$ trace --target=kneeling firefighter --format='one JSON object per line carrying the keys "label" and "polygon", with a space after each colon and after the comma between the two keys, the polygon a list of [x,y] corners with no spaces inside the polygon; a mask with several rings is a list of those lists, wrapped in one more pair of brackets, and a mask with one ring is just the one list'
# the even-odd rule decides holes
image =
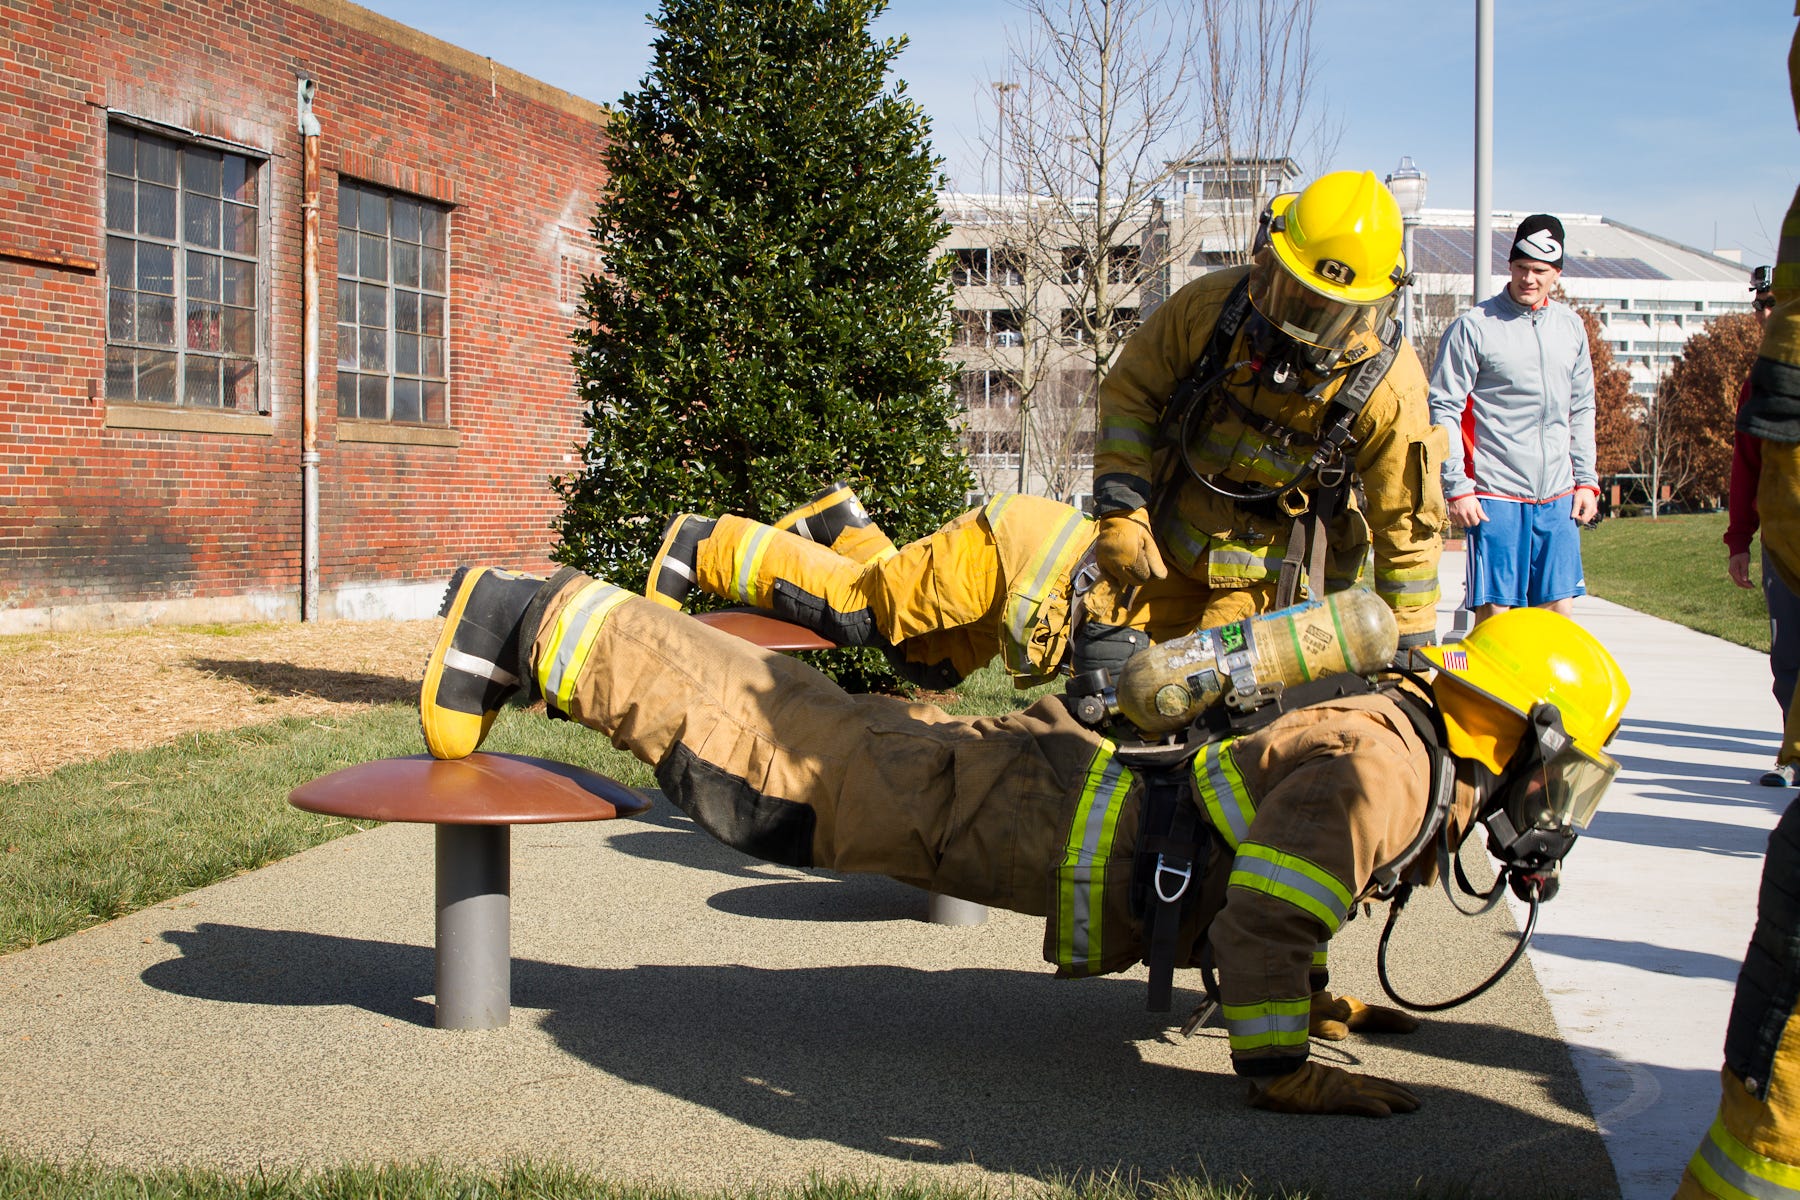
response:
{"label": "kneeling firefighter", "polygon": [[[1617,726],[1628,690],[1610,655],[1573,621],[1541,610],[1519,610],[1482,624],[1459,647],[1435,653],[1436,682],[1378,687],[1356,672],[1392,657],[1398,637],[1388,607],[1361,591],[1206,633],[1205,646],[1132,692],[1150,703],[1106,704],[1084,724],[1074,698],[1056,695],[1001,717],[959,717],[890,696],[851,695],[803,663],[758,648],[612,585],[566,570],[549,579],[466,567],[453,578],[420,696],[426,748],[442,759],[476,750],[504,701],[542,696],[549,712],[597,729],[653,767],[660,789],[702,828],[749,855],[788,865],[880,874],[945,895],[1046,918],[1044,954],[1062,976],[1100,976],[1149,959],[1163,1009],[1173,966],[1215,966],[1234,1068],[1251,1080],[1250,1103],[1276,1111],[1384,1115],[1418,1107],[1405,1086],[1308,1060],[1308,1037],[1406,1027],[1407,1017],[1327,992],[1319,953],[1361,899],[1424,880],[1479,822],[1507,880],[1540,894],[1614,770],[1600,748]],[[1212,712],[1205,670],[1229,681],[1245,718],[1217,729],[1196,721],[1186,741],[1143,742],[1112,709],[1179,714],[1175,682],[1202,714]],[[1291,682],[1268,677],[1282,638],[1305,651]]]}
{"label": "kneeling firefighter", "polygon": [[1439,474],[1448,435],[1430,423],[1425,372],[1391,316],[1407,278],[1401,214],[1390,192],[1369,172],[1337,172],[1269,203],[1249,267],[1212,271],[1182,288],[1151,315],[1125,345],[1100,387],[1093,492],[1099,527],[1095,553],[1101,577],[1085,595],[1085,621],[1076,633],[1075,669],[1117,671],[1143,645],[1343,589],[1359,580],[1372,543],[1375,590],[1394,611],[1404,649],[1434,641],[1438,564],[1446,515]]}

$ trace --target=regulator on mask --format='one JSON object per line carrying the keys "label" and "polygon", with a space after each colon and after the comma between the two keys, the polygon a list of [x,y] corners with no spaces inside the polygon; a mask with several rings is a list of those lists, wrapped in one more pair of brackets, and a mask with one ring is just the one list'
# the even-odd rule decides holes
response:
{"label": "regulator on mask", "polygon": [[1580,749],[1564,729],[1558,708],[1542,702],[1531,710],[1527,732],[1507,769],[1494,786],[1477,819],[1487,832],[1487,850],[1499,863],[1514,894],[1527,902],[1552,899],[1557,889],[1559,865],[1586,828],[1619,767],[1605,752],[1589,753]]}

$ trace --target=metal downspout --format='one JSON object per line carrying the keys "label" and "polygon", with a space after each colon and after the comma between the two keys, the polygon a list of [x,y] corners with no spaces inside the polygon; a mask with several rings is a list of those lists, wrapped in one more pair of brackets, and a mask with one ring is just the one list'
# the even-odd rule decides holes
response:
{"label": "metal downspout", "polygon": [[314,81],[303,77],[298,82],[298,126],[303,138],[302,339],[303,388],[302,393],[302,579],[301,620],[318,621],[319,555],[318,472],[320,457],[317,450],[319,317],[318,272],[319,210],[318,144],[321,127],[311,107],[316,88]]}

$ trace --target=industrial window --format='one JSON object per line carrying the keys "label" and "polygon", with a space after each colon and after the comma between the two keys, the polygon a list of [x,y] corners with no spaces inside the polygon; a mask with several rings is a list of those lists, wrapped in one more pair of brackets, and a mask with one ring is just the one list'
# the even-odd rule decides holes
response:
{"label": "industrial window", "polygon": [[259,369],[259,161],[239,154],[153,134],[117,123],[107,129],[107,305],[106,394],[108,401],[261,412]]}
{"label": "industrial window", "polygon": [[447,424],[447,208],[366,184],[345,182],[339,186],[337,233],[338,259],[337,388],[339,416],[345,418],[439,425]]}

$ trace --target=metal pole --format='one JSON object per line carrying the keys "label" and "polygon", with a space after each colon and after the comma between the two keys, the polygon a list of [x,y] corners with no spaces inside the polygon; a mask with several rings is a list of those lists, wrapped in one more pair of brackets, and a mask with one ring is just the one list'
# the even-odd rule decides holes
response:
{"label": "metal pole", "polygon": [[1491,292],[1492,188],[1493,29],[1493,0],[1476,0],[1476,64],[1473,263],[1473,303],[1480,304]]}
{"label": "metal pole", "polygon": [[488,1029],[506,1026],[510,1019],[510,825],[437,825],[436,830],[436,1027],[448,1029]]}
{"label": "metal pole", "polygon": [[[1402,338],[1410,341],[1415,331],[1415,323],[1413,314],[1414,296],[1417,289],[1415,282],[1408,282],[1403,291],[1400,319]],[[1418,223],[1418,217],[1404,217],[1403,222],[1403,251],[1409,280],[1416,279],[1418,272],[1414,257],[1414,232]]]}
{"label": "metal pole", "polygon": [[318,149],[320,124],[311,107],[315,92],[314,80],[303,78],[298,81],[299,129],[303,136],[302,326],[302,488],[303,493],[301,611],[302,621],[318,620],[319,531],[317,426],[319,310],[318,289],[319,199]]}
{"label": "metal pole", "polygon": [[934,924],[956,926],[970,926],[984,924],[988,918],[988,910],[984,905],[937,893],[931,893],[928,902],[928,922]]}

